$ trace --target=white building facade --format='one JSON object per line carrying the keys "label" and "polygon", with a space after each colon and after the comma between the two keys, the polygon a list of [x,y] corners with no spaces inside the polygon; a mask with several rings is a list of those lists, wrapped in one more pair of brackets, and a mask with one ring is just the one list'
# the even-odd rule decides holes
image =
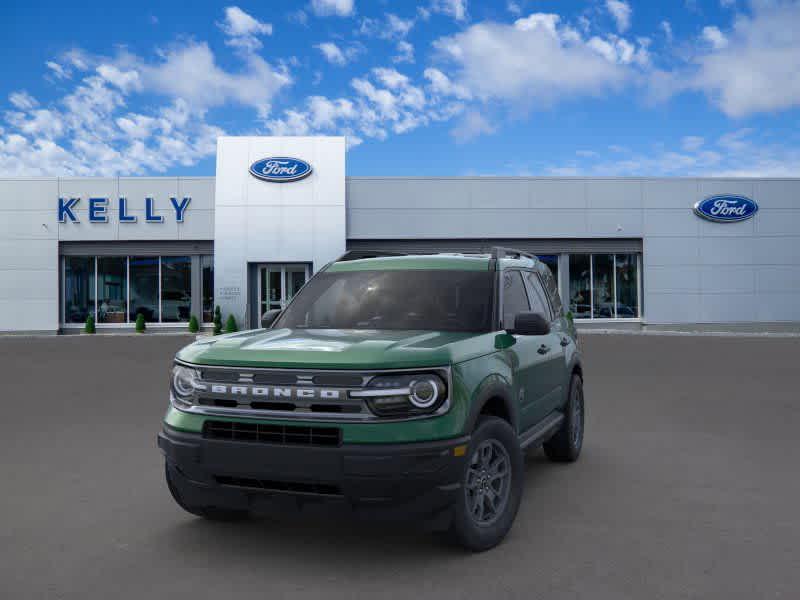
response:
{"label": "white building facade", "polygon": [[130,328],[141,313],[151,329],[185,329],[191,316],[209,324],[216,306],[244,327],[256,327],[261,312],[285,305],[308,277],[348,249],[418,253],[433,251],[472,252],[499,245],[531,251],[548,263],[557,276],[565,303],[582,326],[691,327],[708,324],[767,329],[800,327],[800,179],[441,177],[346,177],[344,137],[225,137],[218,140],[216,177],[22,178],[0,179],[0,332],[78,332],[91,314],[100,331]]}

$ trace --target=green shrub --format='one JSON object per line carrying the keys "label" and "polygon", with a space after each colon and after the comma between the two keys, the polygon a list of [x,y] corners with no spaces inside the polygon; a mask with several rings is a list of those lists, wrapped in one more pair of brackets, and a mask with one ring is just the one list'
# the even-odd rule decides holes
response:
{"label": "green shrub", "polygon": [[190,332],[193,333],[197,333],[199,330],[199,326],[197,317],[195,315],[191,315],[188,327]]}
{"label": "green shrub", "polygon": [[93,315],[89,315],[86,320],[84,330],[84,332],[88,334],[92,334],[96,333],[95,321]]}
{"label": "green shrub", "polygon": [[213,335],[219,335],[222,330],[222,320],[220,307],[217,305],[214,310],[213,327]]}
{"label": "green shrub", "polygon": [[136,332],[141,333],[145,332],[146,326],[145,318],[143,314],[139,313],[136,318],[135,327]]}
{"label": "green shrub", "polygon": [[233,333],[238,331],[238,327],[234,315],[229,315],[226,322],[225,331],[227,333]]}

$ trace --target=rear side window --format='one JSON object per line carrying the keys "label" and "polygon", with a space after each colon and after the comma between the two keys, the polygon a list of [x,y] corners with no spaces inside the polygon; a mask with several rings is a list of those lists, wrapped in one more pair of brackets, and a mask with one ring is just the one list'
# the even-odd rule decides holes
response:
{"label": "rear side window", "polygon": [[552,316],[550,310],[548,301],[537,274],[533,272],[526,271],[524,276],[527,284],[531,307],[531,311],[543,315],[547,320],[552,320]]}
{"label": "rear side window", "polygon": [[555,318],[561,317],[563,314],[563,308],[558,289],[558,285],[556,280],[549,268],[541,270],[540,274],[544,287],[549,297]]}
{"label": "rear side window", "polygon": [[503,327],[508,328],[513,327],[515,318],[518,313],[529,311],[530,307],[522,279],[520,271],[505,271],[503,274]]}

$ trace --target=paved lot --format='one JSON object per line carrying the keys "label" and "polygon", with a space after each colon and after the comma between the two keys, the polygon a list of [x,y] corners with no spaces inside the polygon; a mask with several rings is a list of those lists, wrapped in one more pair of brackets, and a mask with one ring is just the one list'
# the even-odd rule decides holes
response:
{"label": "paved lot", "polygon": [[485,555],[467,555],[431,535],[394,528],[294,518],[232,525],[210,523],[188,516],[174,505],[162,481],[162,463],[154,441],[164,407],[170,355],[190,338],[154,335],[139,337],[0,338],[0,598],[72,598],[76,599],[289,597],[448,598],[485,597],[654,599],[659,598],[797,598],[800,593],[800,394],[796,391],[800,364],[800,340],[585,335],[588,427],[582,461],[570,466],[548,464],[537,452],[528,457],[525,494],[515,527],[504,544]]}

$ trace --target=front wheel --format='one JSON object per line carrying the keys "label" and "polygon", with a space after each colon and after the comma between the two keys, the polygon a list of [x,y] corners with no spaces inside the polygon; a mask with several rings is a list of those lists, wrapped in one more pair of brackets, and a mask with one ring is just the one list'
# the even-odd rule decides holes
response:
{"label": "front wheel", "polygon": [[568,400],[564,410],[565,417],[559,430],[543,445],[546,456],[552,461],[559,462],[574,462],[579,457],[582,447],[584,432],[585,410],[582,378],[577,374],[573,374],[571,379]]}
{"label": "front wheel", "polygon": [[456,501],[451,533],[457,542],[467,549],[478,552],[488,550],[502,541],[512,526],[521,501],[523,486],[523,459],[516,434],[508,422],[496,417],[482,417],[470,441],[461,483],[462,487]]}

